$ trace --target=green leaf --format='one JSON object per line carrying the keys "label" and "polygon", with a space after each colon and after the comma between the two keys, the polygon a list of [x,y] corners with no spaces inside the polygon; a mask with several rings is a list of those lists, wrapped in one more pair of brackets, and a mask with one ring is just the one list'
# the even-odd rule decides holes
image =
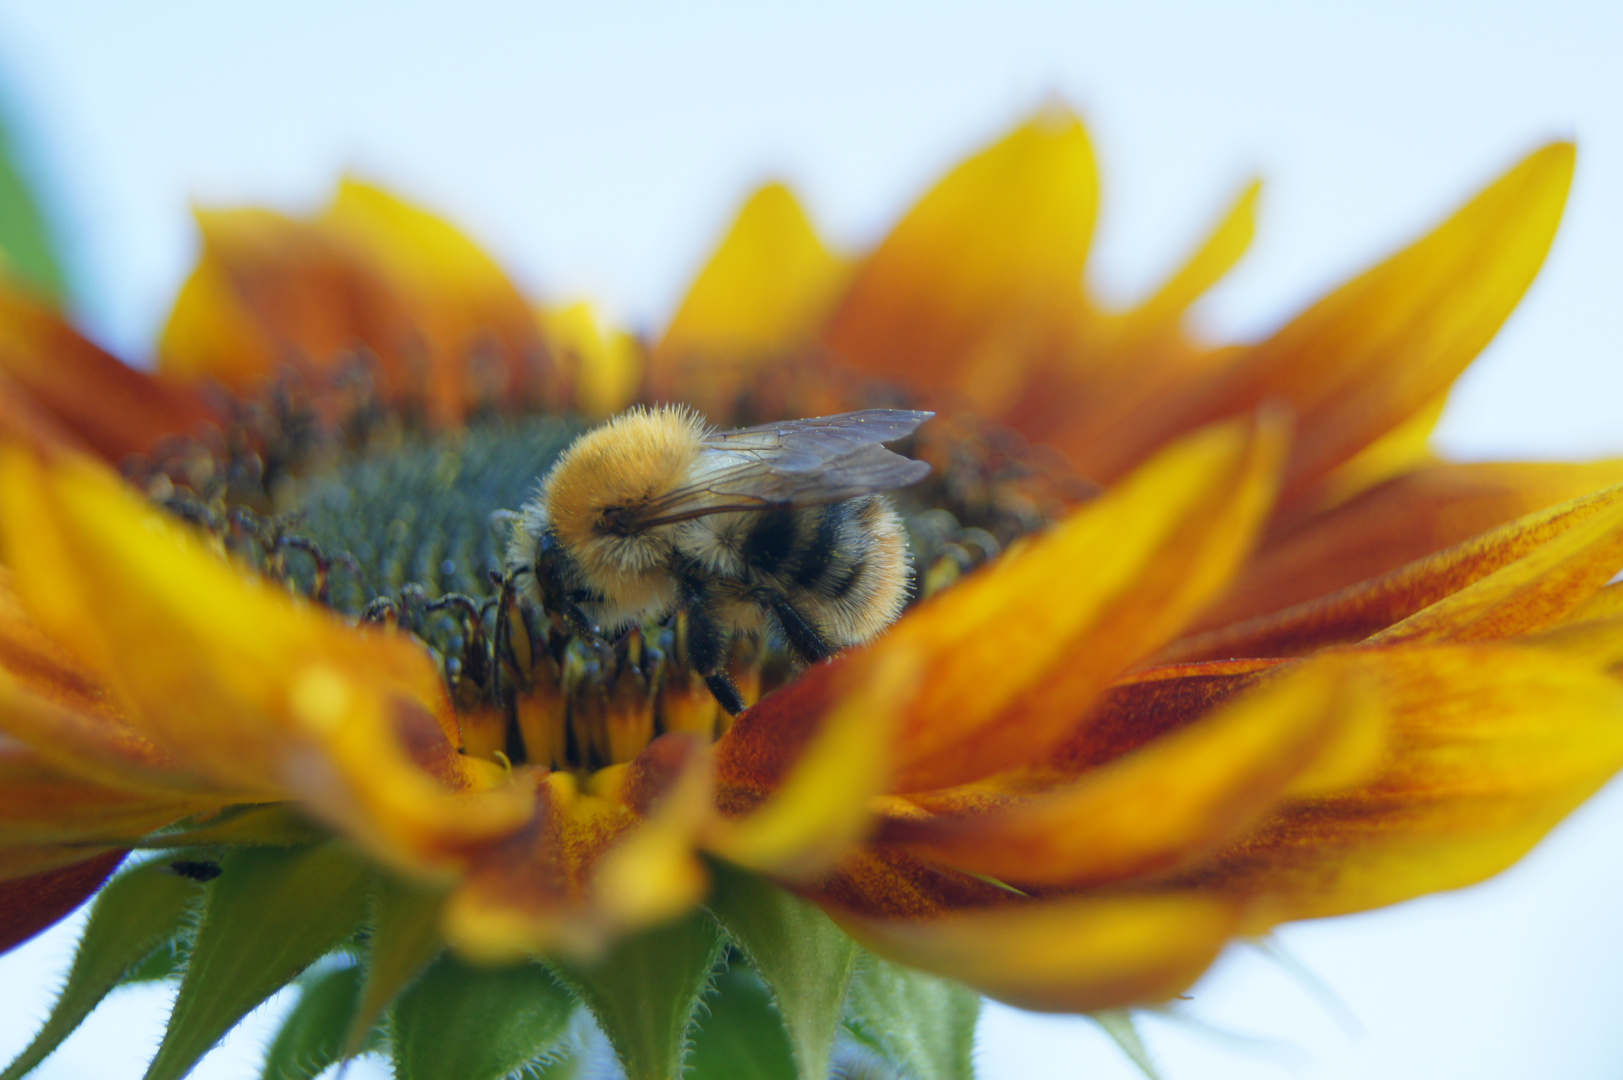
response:
{"label": "green leaf", "polygon": [[399,1080],[496,1080],[517,1070],[555,1059],[565,1051],[574,1000],[543,966],[533,963],[486,969],[467,965],[447,954],[432,964],[400,997],[393,1009],[395,1077]]}
{"label": "green leaf", "polygon": [[737,962],[716,978],[714,992],[703,1000],[709,1015],[698,1018],[684,1075],[687,1080],[796,1080],[795,1061],[782,1018],[762,977],[745,963]]}
{"label": "green leaf", "polygon": [[913,1080],[968,1080],[974,1076],[972,1057],[975,1024],[980,1010],[980,996],[962,985],[909,969],[863,952],[846,1003],[846,1027],[852,1036]]}
{"label": "green leaf", "polygon": [[616,942],[594,964],[551,962],[557,974],[587,1005],[616,1052],[630,1080],[678,1080],[687,1047],[687,1036],[696,1008],[726,943],[716,923],[707,914],[695,913],[683,919]]}
{"label": "green leaf", "polygon": [[262,1080],[311,1080],[344,1056],[344,1042],[360,996],[362,975],[358,965],[343,965],[324,971],[304,986],[297,1004],[286,1017],[268,1050],[262,1072]]}
{"label": "green leaf", "polygon": [[843,1003],[860,953],[856,944],[815,905],[758,876],[718,862],[712,866],[716,884],[708,905],[720,924],[745,953],[771,991],[793,1047],[800,1080],[825,1080],[828,1074],[830,1049],[839,1028]]}
{"label": "green leaf", "polygon": [[9,278],[21,283],[31,291],[60,305],[66,298],[66,279],[48,227],[37,199],[31,191],[20,168],[15,141],[5,126],[0,126],[0,278]]}
{"label": "green leaf", "polygon": [[409,983],[444,947],[439,925],[445,892],[381,872],[375,879],[372,901],[372,931],[364,987],[346,1040],[350,1054],[356,1053],[382,1013]]}
{"label": "green leaf", "polygon": [[1092,1019],[1097,1022],[1143,1074],[1147,1080],[1161,1080],[1159,1075],[1137,1029],[1132,1012],[1124,1010],[1108,1010],[1090,1014]]}
{"label": "green leaf", "polygon": [[222,873],[213,885],[162,1044],[146,1075],[147,1080],[179,1080],[240,1018],[325,953],[345,940],[365,917],[371,865],[336,842],[302,848],[246,848],[231,851],[221,859]]}
{"label": "green leaf", "polygon": [[184,933],[190,914],[204,893],[202,885],[171,872],[165,860],[155,858],[125,871],[108,882],[94,902],[65,986],[46,1023],[27,1048],[0,1075],[3,1080],[14,1080],[34,1068],[74,1031],[105,995],[151,957]]}

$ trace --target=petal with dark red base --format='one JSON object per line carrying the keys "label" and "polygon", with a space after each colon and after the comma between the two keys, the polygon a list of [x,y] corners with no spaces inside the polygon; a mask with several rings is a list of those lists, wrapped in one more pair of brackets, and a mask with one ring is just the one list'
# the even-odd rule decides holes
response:
{"label": "petal with dark red base", "polygon": [[39,933],[70,913],[99,889],[125,856],[125,851],[112,851],[40,874],[0,882],[0,952],[8,950]]}

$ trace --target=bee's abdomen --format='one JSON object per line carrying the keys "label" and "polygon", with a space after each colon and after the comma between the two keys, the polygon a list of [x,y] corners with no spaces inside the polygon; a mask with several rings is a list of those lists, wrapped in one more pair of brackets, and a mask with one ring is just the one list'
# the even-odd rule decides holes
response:
{"label": "bee's abdomen", "polygon": [[742,560],[754,574],[770,580],[812,623],[838,646],[867,640],[895,619],[905,599],[907,556],[901,523],[886,499],[875,494],[832,504],[767,512],[756,516],[739,549]]}

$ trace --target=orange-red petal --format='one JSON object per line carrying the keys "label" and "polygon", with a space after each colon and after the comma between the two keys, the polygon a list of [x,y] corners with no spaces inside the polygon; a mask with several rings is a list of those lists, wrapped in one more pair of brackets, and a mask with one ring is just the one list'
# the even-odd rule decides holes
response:
{"label": "orange-red petal", "polygon": [[1623,460],[1584,463],[1506,462],[1426,465],[1387,480],[1330,509],[1284,525],[1276,522],[1227,595],[1198,623],[1205,629],[1275,612],[1386,573],[1529,514],[1623,482]]}
{"label": "orange-red petal", "polygon": [[1303,655],[1318,648],[1361,641],[1503,569],[1520,564],[1519,574],[1537,574],[1545,559],[1561,559],[1567,545],[1576,544],[1583,553],[1567,570],[1577,575],[1563,594],[1569,607],[1584,599],[1584,583],[1592,593],[1617,567],[1604,571],[1609,559],[1606,537],[1617,530],[1623,509],[1623,484],[1524,517],[1403,567],[1322,598],[1175,642],[1160,654],[1163,662],[1218,658]]}
{"label": "orange-red petal", "polygon": [[1393,720],[1385,763],[1369,781],[1342,793],[1306,799],[1282,808],[1245,837],[1175,883],[1175,887],[1248,902],[1253,931],[1280,921],[1363,910],[1482,880],[1515,862],[1553,826],[1623,766],[1623,684],[1583,660],[1540,649],[1485,644],[1461,646],[1411,646],[1347,652],[1338,659],[1376,680]]}
{"label": "orange-red petal", "polygon": [[907,649],[924,658],[920,695],[907,711],[899,738],[896,791],[924,790],[963,782],[1042,755],[1069,730],[1112,679],[1163,642],[1220,590],[1246,553],[1271,501],[1284,445],[1279,427],[1266,420],[1257,425],[1228,424],[1203,431],[1169,448],[1143,469],[1048,533],[917,607],[870,650],[877,656]]}
{"label": "orange-red petal", "polygon": [[1020,885],[1090,887],[1167,871],[1209,851],[1240,832],[1289,793],[1352,782],[1373,764],[1384,734],[1382,713],[1372,690],[1331,658],[1274,681],[1180,730],[1071,782],[1014,788],[995,777],[981,784],[912,795],[907,801],[923,813],[899,813],[888,822],[884,837],[941,862]]}
{"label": "orange-red petal", "polygon": [[190,434],[213,417],[211,412],[192,394],[131,368],[85,339],[57,312],[15,292],[0,287],[0,374],[8,396],[20,399],[13,412],[27,422],[7,427],[59,427],[71,433],[71,442],[88,447],[112,463],[129,454],[147,451],[165,436]]}

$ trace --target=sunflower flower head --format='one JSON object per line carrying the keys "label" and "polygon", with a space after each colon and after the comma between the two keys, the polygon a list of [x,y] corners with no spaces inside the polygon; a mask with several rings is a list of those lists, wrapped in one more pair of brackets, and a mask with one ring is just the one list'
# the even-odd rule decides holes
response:
{"label": "sunflower flower head", "polygon": [[[874,249],[853,257],[829,250],[787,187],[772,183],[749,199],[662,336],[643,341],[582,305],[534,305],[461,231],[379,188],[350,178],[314,218],[243,209],[199,213],[203,253],[170,312],[152,374],[122,365],[21,286],[0,296],[0,931],[14,944],[100,890],[58,1008],[4,1077],[28,1073],[120,982],[176,979],[177,1004],[148,1076],[181,1077],[245,1013],[290,981],[301,995],[267,1054],[266,1076],[308,1076],[359,1053],[387,1054],[402,1078],[498,1077],[613,1058],[632,1080],[849,1072],[967,1078],[978,992],[1033,1009],[1121,1015],[1177,996],[1234,937],[1474,883],[1510,865],[1623,764],[1623,593],[1623,465],[1448,464],[1426,447],[1449,387],[1519,302],[1551,243],[1574,165],[1571,145],[1540,148],[1422,239],[1312,305],[1262,343],[1211,347],[1186,332],[1184,313],[1245,251],[1259,191],[1250,185],[1182,267],[1137,308],[1109,311],[1082,287],[1098,203],[1094,156],[1080,120],[1055,105],[950,171]],[[688,403],[721,429],[880,408],[929,408],[939,414],[896,448],[932,467],[927,479],[891,493],[909,551],[906,611],[883,635],[812,663],[792,619],[745,570],[723,579],[765,614],[717,648],[705,604],[650,603],[619,627],[582,616],[606,598],[523,582],[512,572],[513,520],[565,449],[602,418],[660,401]],[[698,515],[755,513],[714,483]]]}

